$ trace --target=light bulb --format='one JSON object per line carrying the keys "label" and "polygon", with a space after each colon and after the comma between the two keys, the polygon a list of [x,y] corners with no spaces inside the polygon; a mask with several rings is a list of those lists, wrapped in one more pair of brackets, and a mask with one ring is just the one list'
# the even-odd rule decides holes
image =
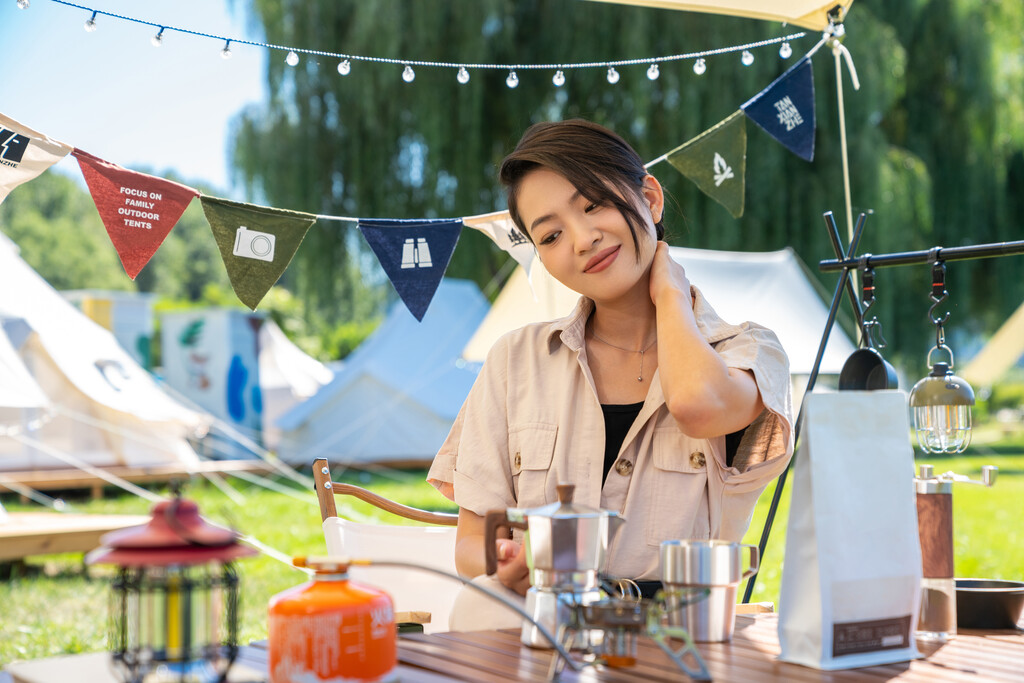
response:
{"label": "light bulb", "polygon": [[465,68],[460,66],[459,70],[457,74],[457,81],[461,84],[466,84],[470,79],[470,74]]}
{"label": "light bulb", "polygon": [[562,70],[558,70],[552,79],[553,84],[557,87],[562,87],[565,83],[565,76]]}
{"label": "light bulb", "polygon": [[704,58],[698,58],[693,66],[693,70],[696,75],[703,75],[705,72],[707,67]]}
{"label": "light bulb", "polygon": [[406,65],[403,70],[402,74],[402,78],[405,82],[410,83],[415,80],[415,73],[411,66]]}
{"label": "light bulb", "polygon": [[660,72],[658,64],[654,63],[655,64],[651,64],[646,73],[649,80],[655,80],[659,78]]}
{"label": "light bulb", "polygon": [[286,57],[285,61],[287,65],[294,67],[299,63],[299,56],[294,50],[290,50]]}
{"label": "light bulb", "polygon": [[779,51],[779,56],[783,59],[788,59],[792,54],[792,49],[790,44],[787,40],[781,44]]}
{"label": "light bulb", "polygon": [[343,76],[348,75],[351,71],[351,63],[347,58],[342,61],[338,63],[337,69],[338,73]]}
{"label": "light bulb", "polygon": [[620,75],[614,67],[609,67],[607,74],[607,79],[610,84],[614,84],[618,82],[620,78]]}
{"label": "light bulb", "polygon": [[748,50],[744,50],[741,55],[741,63],[745,66],[749,66],[753,64],[755,60],[753,53]]}
{"label": "light bulb", "polygon": [[17,0],[17,5],[19,9],[27,9],[30,5],[30,0]]}
{"label": "light bulb", "polygon": [[221,57],[226,60],[231,58],[232,54],[230,47],[230,40],[227,40],[223,48],[220,53]]}
{"label": "light bulb", "polygon": [[517,87],[519,83],[519,79],[514,70],[511,71],[506,79],[506,84],[508,88],[513,89]]}
{"label": "light bulb", "polygon": [[164,28],[162,26],[156,35],[151,38],[151,44],[155,47],[161,47],[162,45]]}
{"label": "light bulb", "polygon": [[84,27],[85,32],[94,32],[97,27],[95,20],[98,13],[94,11],[89,19],[85,22]]}

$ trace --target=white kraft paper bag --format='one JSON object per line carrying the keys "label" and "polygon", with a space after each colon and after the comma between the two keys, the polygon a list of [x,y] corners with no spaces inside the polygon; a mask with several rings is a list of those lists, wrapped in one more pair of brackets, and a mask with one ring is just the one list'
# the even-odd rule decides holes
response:
{"label": "white kraft paper bag", "polygon": [[914,638],[919,609],[922,569],[913,481],[914,467],[905,393],[897,391],[843,391],[807,394],[801,440],[795,460],[780,598],[779,636],[782,660],[824,670],[843,669],[905,661],[919,657]]}

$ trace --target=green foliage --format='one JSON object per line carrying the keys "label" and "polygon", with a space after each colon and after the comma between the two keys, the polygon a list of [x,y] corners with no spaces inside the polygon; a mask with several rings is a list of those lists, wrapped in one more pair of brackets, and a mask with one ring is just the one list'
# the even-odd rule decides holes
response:
{"label": "green foliage", "polygon": [[56,289],[86,289],[131,290],[135,287],[125,273],[90,196],[69,177],[54,171],[47,171],[35,180],[17,187],[0,205],[0,229],[20,247],[20,256]]}

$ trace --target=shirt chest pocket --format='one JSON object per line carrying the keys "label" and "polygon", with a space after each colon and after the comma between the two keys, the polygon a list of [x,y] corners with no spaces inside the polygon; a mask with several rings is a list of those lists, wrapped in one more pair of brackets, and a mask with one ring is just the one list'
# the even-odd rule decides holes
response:
{"label": "shirt chest pocket", "polygon": [[[509,465],[512,476],[514,492],[518,508],[543,506],[547,501],[549,477],[554,475],[551,471],[558,426],[554,424],[533,422],[512,426],[509,433]],[[556,482],[552,481],[549,488],[553,493]]]}
{"label": "shirt chest pocket", "polygon": [[701,439],[695,439],[687,436],[674,427],[655,430],[652,447],[651,496],[647,513],[646,540],[649,545],[658,546],[665,540],[710,538],[710,525],[707,486],[707,465],[711,455],[709,441]]}

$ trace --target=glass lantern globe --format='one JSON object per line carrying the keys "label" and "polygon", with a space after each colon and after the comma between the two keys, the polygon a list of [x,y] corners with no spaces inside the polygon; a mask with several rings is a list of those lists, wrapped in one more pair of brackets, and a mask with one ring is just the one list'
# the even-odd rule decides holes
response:
{"label": "glass lantern globe", "polygon": [[224,680],[238,652],[239,578],[233,561],[257,552],[239,543],[237,533],[208,523],[200,517],[196,503],[178,498],[154,505],[148,524],[105,534],[100,541],[104,545],[88,555],[87,564],[114,564],[118,570],[111,586],[108,641],[114,669],[124,683],[204,683]]}
{"label": "glass lantern globe", "polygon": [[970,443],[972,430],[972,407],[975,403],[974,391],[967,381],[953,374],[950,364],[937,361],[933,366],[930,374],[916,383],[911,392],[909,401],[912,409],[914,426],[919,445],[926,453],[959,453],[964,451]]}

